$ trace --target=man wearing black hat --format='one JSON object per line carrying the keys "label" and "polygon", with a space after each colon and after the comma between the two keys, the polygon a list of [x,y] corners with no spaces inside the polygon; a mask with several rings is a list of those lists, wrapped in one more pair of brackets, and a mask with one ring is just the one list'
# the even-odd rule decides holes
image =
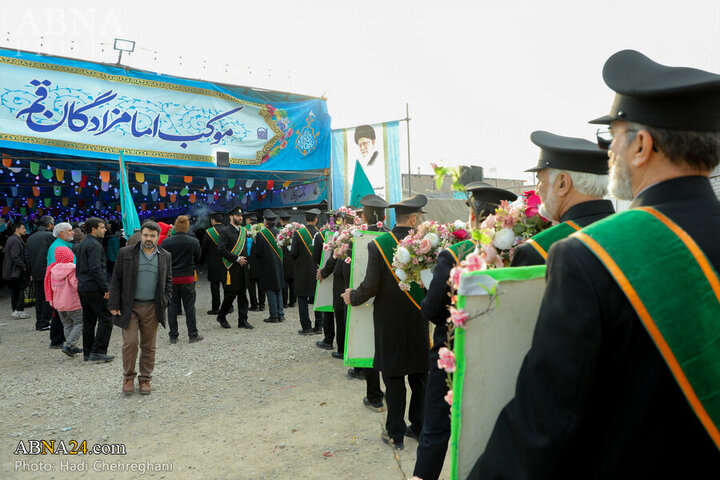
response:
{"label": "man wearing black hat", "polygon": [[607,153],[595,144],[580,138],[565,137],[542,131],[536,131],[531,134],[531,141],[542,149],[537,166],[526,171],[537,172],[538,188],[537,192],[541,199],[540,214],[549,220],[560,223],[536,235],[516,248],[511,266],[544,265],[550,247],[554,242],[566,237],[578,230],[606,217],[614,213],[612,201],[602,199],[607,192],[608,175]]}
{"label": "man wearing black hat", "polygon": [[[387,417],[382,440],[398,449],[404,448],[404,435],[408,435],[417,438],[420,434],[423,423],[425,387],[428,369],[429,337],[427,322],[420,313],[421,295],[402,290],[392,267],[393,253],[399,241],[408,235],[409,231],[417,227],[421,221],[422,207],[428,203],[425,195],[416,195],[389,207],[395,209],[397,225],[392,231],[378,237],[368,245],[368,264],[364,280],[355,290],[347,289],[343,296],[345,303],[355,306],[363,304],[374,297],[373,320],[375,339],[375,354],[373,367],[382,373],[386,389]],[[406,392],[405,379],[406,375],[412,392],[409,411],[410,426],[408,430],[405,421]]]}
{"label": "man wearing black hat", "polygon": [[255,328],[247,322],[248,303],[245,293],[246,270],[248,266],[248,237],[246,229],[242,226],[243,218],[241,207],[235,207],[229,211],[230,224],[220,230],[220,235],[218,247],[218,252],[226,269],[226,278],[224,288],[225,297],[219,311],[217,320],[223,328],[231,328],[226,319],[235,298],[237,299],[239,319],[238,328],[250,329]]}
{"label": "man wearing black hat", "polygon": [[[447,392],[447,373],[437,366],[439,348],[452,346],[448,345],[447,330],[448,307],[450,306],[450,289],[448,282],[451,270],[469,254],[475,251],[477,245],[471,238],[468,230],[467,238],[440,252],[427,293],[421,304],[421,313],[424,318],[435,325],[433,336],[433,345],[429,357],[430,366],[426,388],[424,422],[418,442],[416,461],[413,475],[424,480],[437,480],[442,470],[451,431],[450,408],[444,398]],[[518,197],[513,193],[503,189],[488,186],[481,182],[474,182],[465,186],[465,190],[471,195],[468,201],[470,227],[477,230],[488,215],[495,212],[502,200],[515,201]]]}
{"label": "man wearing black hat", "polygon": [[531,346],[518,377],[515,396],[500,414],[485,451],[468,478],[685,478],[689,472],[716,472],[720,470],[718,402],[720,383],[719,323],[720,207],[707,177],[720,162],[720,75],[695,69],[661,66],[636,51],[624,51],[614,54],[604,65],[603,78],[617,94],[610,114],[593,122],[611,126],[600,138],[610,150],[610,192],[618,198],[632,200],[630,209],[590,226],[553,245],[547,260],[547,285]]}
{"label": "man wearing black hat", "polygon": [[315,312],[315,322],[314,329],[310,319],[308,305],[313,303],[315,294],[317,263],[313,257],[315,238],[319,231],[317,227],[318,217],[321,213],[319,209],[313,208],[304,213],[307,226],[299,229],[294,233],[291,243],[291,256],[294,262],[294,276],[300,321],[302,329],[298,333],[302,335],[322,334],[322,312]]}
{"label": "man wearing black hat", "polygon": [[210,218],[211,226],[205,232],[205,236],[203,242],[203,248],[205,255],[207,270],[207,278],[210,283],[211,295],[212,301],[211,306],[211,310],[206,313],[209,315],[218,315],[221,303],[220,287],[226,279],[227,270],[223,264],[222,258],[219,254],[217,249],[220,239],[220,231],[223,227],[223,220],[224,214],[221,212],[210,212]]}
{"label": "man wearing black hat", "polygon": [[[250,302],[249,311],[263,311],[265,308],[265,293],[260,285],[260,265],[255,256],[249,254],[249,273],[247,287],[248,295]],[[246,224],[245,228],[249,231],[252,226],[258,224],[258,214],[254,212],[248,212],[246,219]],[[252,247],[254,240],[249,236],[250,252],[252,254]]]}
{"label": "man wearing black hat", "polygon": [[277,323],[284,320],[284,314],[281,290],[284,281],[283,268],[283,253],[276,241],[277,229],[273,226],[277,216],[271,209],[266,209],[263,213],[265,227],[256,235],[252,250],[252,256],[257,260],[257,264],[260,270],[259,277],[260,286],[267,298],[270,316],[263,321],[269,323]]}
{"label": "man wearing black hat", "polygon": [[[283,308],[294,308],[295,306],[296,298],[294,286],[294,270],[292,258],[288,246],[282,246],[283,256],[283,267],[284,279],[282,291],[283,301]],[[283,209],[279,214],[281,227],[283,228],[289,224],[291,220],[291,216],[289,212]]]}

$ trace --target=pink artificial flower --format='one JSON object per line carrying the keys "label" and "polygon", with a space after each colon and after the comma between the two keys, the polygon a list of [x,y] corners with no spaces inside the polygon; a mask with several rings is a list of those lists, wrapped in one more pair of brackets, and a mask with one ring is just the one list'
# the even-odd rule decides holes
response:
{"label": "pink artificial flower", "polygon": [[346,257],[345,259],[345,263],[348,264],[352,263],[351,262],[351,258],[350,257]]}
{"label": "pink artificial flower", "polygon": [[481,229],[493,229],[495,225],[496,221],[496,219],[495,215],[488,215],[481,225]]}
{"label": "pink artificial flower", "polygon": [[451,306],[449,310],[450,312],[450,316],[449,320],[457,327],[464,327],[469,319],[469,313],[465,310],[461,309],[457,309]]}
{"label": "pink artificial flower", "polygon": [[429,252],[432,248],[432,244],[430,240],[426,238],[423,238],[420,242],[420,243],[417,249],[416,253],[423,255]]}
{"label": "pink artificial flower", "polygon": [[361,230],[366,231],[368,227],[366,224],[362,224],[360,228]]}
{"label": "pink artificial flower", "polygon": [[465,261],[467,270],[471,272],[474,271],[484,270],[488,267],[486,263],[481,256],[475,253],[472,253],[467,256]]}
{"label": "pink artificial flower", "polygon": [[462,274],[465,270],[461,267],[455,267],[451,269],[450,276],[450,280],[453,286],[457,288],[459,286],[460,278]]}
{"label": "pink artificial flower", "polygon": [[455,357],[454,353],[446,347],[443,347],[438,351],[439,357],[437,361],[438,368],[450,373],[454,372],[456,368],[456,364]]}
{"label": "pink artificial flower", "polygon": [[453,402],[453,391],[451,388],[446,395],[445,394],[444,399],[448,405],[452,406]]}
{"label": "pink artificial flower", "polygon": [[497,250],[495,248],[492,244],[488,244],[483,246],[481,256],[486,263],[490,263],[494,261],[498,254]]}
{"label": "pink artificial flower", "polygon": [[383,226],[383,222],[379,221],[378,223],[377,221],[377,226],[378,228],[382,228]]}
{"label": "pink artificial flower", "polygon": [[453,232],[452,235],[459,240],[464,240],[468,235],[467,231],[463,229],[460,229]]}
{"label": "pink artificial flower", "polygon": [[508,215],[503,218],[502,224],[503,228],[507,228],[512,229],[515,225],[517,221],[517,219],[511,215]]}

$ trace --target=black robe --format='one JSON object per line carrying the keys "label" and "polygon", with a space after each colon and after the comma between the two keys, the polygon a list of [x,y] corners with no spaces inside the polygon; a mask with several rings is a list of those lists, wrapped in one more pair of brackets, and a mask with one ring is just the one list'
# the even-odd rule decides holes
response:
{"label": "black robe", "polygon": [[[299,233],[294,232],[291,245],[291,256],[294,262],[294,271],[295,293],[297,297],[314,297],[316,284],[316,276],[318,265],[313,259],[313,255],[308,250],[303,242],[300,238]],[[318,233],[318,228],[314,225],[308,225],[307,228],[313,240],[313,244],[309,245],[311,252],[314,248],[314,242],[315,234]]]}
{"label": "black robe", "polygon": [[[375,337],[375,355],[373,367],[389,377],[400,376],[417,373],[427,374],[428,368],[429,336],[428,323],[422,316],[420,311],[399,287],[398,283],[373,242],[368,247],[368,263],[365,277],[362,283],[350,293],[351,305],[356,306],[367,302],[374,297],[373,318]],[[391,232],[400,240],[408,235],[410,227],[395,227]]]}
{"label": "black robe", "polygon": [[[258,266],[260,288],[265,291],[277,291],[281,290],[284,283],[283,266],[282,261],[271,245],[265,238],[262,233],[258,233],[255,238],[251,251],[251,255],[255,260],[255,262]],[[267,229],[274,234],[272,235],[277,235],[278,231],[275,227],[271,227]]]}
{"label": "black robe", "polygon": [[[241,267],[237,262],[238,255],[234,255],[231,251],[238,239],[240,233],[236,227],[232,225],[227,225],[220,230],[220,241],[218,247],[218,252],[220,256],[225,258],[233,263],[229,270],[226,269],[225,277],[223,283],[227,289],[234,291],[246,289],[246,279],[248,263]],[[247,250],[247,239],[242,249],[240,256],[248,257]],[[230,274],[231,283],[227,286],[227,274],[228,270]]]}
{"label": "black robe", "polygon": [[[546,289],[530,349],[524,361],[517,380],[515,396],[500,413],[484,454],[468,478],[475,479],[644,479],[715,478],[720,470],[720,453],[694,413],[658,350],[626,297],[606,268],[579,239],[570,237],[555,243],[549,253]],[[720,271],[720,205],[707,178],[695,176],[678,178],[653,185],[638,195],[632,206],[652,206],[670,218],[694,239],[716,271]],[[654,268],[662,277],[662,265],[653,264],[653,258],[637,258],[638,267]],[[652,238],[628,238],[627,242],[651,242]]]}
{"label": "black robe", "polygon": [[[218,247],[206,231],[203,240],[203,248],[207,269],[207,277],[208,281],[213,282],[219,281],[224,282],[226,279],[226,274],[227,270],[222,262],[222,258],[218,252]],[[217,229],[219,234],[224,227],[223,225],[217,225]]]}

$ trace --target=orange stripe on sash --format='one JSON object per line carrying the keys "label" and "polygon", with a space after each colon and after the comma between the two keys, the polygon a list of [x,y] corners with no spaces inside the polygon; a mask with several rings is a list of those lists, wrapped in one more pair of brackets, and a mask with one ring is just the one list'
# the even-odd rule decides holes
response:
{"label": "orange stripe on sash", "polygon": [[[630,302],[661,353],[695,413],[710,435],[718,448],[720,448],[720,433],[700,401],[667,343],[641,300],[627,278],[607,252],[593,239],[580,231],[572,235],[589,247],[598,257],[610,272]],[[694,244],[688,235],[674,224],[669,222],[678,229]],[[675,232],[675,229],[666,223],[667,217],[663,220],[658,216],[665,224]],[[653,209],[643,209],[654,215]]]}
{"label": "orange stripe on sash", "polygon": [[581,230],[581,227],[574,222],[572,221],[566,221],[565,223],[567,224],[577,231]]}
{"label": "orange stripe on sash", "polygon": [[543,259],[546,260],[548,255],[546,251],[535,241],[533,239],[529,239],[528,238],[527,243],[532,246]]}

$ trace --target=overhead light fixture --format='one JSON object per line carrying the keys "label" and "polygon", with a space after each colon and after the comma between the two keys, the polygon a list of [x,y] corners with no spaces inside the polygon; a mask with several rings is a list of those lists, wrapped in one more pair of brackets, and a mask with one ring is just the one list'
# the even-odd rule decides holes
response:
{"label": "overhead light fixture", "polygon": [[134,51],[135,45],[135,41],[128,40],[122,39],[117,39],[114,40],[114,44],[113,49],[119,51],[119,54],[117,64],[120,65],[123,52],[127,52],[130,53]]}

